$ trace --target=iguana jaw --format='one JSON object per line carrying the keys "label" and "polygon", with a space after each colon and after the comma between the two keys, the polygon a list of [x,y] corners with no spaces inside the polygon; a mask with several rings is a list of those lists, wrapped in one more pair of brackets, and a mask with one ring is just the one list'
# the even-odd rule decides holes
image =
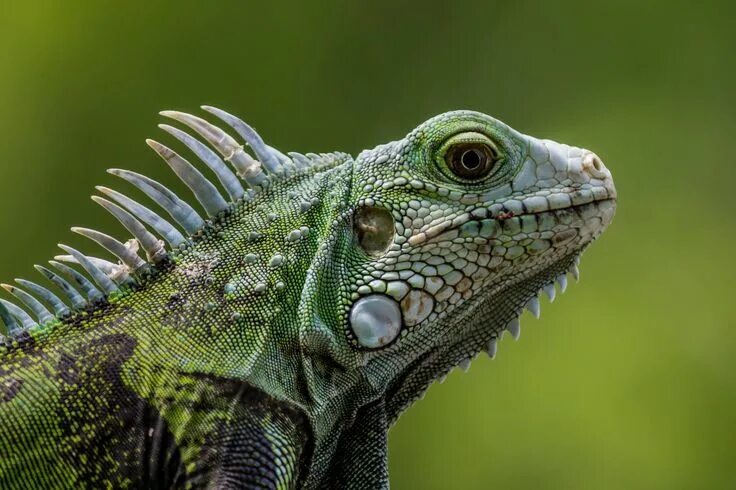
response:
{"label": "iguana jaw", "polygon": [[[469,368],[472,360],[481,352],[485,351],[491,358],[495,357],[499,342],[507,330],[516,341],[520,334],[519,317],[525,308],[538,318],[540,314],[539,298],[543,292],[553,301],[558,289],[561,294],[567,287],[567,273],[577,280],[579,275],[578,266],[582,252],[603,233],[612,220],[615,207],[615,188],[610,197],[582,205],[572,206],[557,210],[526,214],[552,214],[558,217],[565,215],[587,216],[587,220],[579,217],[578,227],[583,228],[592,221],[600,220],[600,224],[586,240],[574,244],[567,252],[551,263],[542,262],[522,275],[511,279],[501,277],[495,282],[488,285],[484,294],[475,295],[455,315],[450,315],[425,338],[434,337],[431,348],[412,362],[387,388],[386,395],[389,419],[394,420],[415,401],[421,398],[434,381],[443,382],[448,373],[459,366],[465,370]],[[509,219],[519,219],[525,215],[520,215]]]}

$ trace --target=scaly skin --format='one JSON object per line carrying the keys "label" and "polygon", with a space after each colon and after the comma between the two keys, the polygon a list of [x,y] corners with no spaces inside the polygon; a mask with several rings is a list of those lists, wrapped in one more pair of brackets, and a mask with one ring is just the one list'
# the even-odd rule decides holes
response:
{"label": "scaly skin", "polygon": [[[0,488],[201,487],[280,488],[388,488],[386,443],[388,427],[431,383],[484,350],[494,355],[497,341],[506,329],[518,336],[518,317],[525,305],[536,312],[538,291],[554,292],[554,281],[562,282],[585,247],[601,234],[614,216],[616,193],[610,173],[591,152],[523,135],[494,119],[472,111],[455,111],[428,120],[403,139],[363,152],[355,159],[343,154],[310,155],[311,164],[297,170],[284,158],[254,163],[250,192],[208,221],[188,244],[136,272],[121,266],[111,274],[116,279],[129,273],[134,281],[70,314],[8,335],[0,349]],[[448,158],[456,148],[493,148],[489,174],[470,179],[457,176]]]}

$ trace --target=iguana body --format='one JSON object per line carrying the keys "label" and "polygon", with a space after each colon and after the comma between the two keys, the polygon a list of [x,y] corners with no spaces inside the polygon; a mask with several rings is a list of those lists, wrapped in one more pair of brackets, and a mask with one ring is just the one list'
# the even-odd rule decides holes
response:
{"label": "iguana body", "polygon": [[[45,287],[26,282],[7,287],[27,309],[3,301],[0,313],[11,331],[0,344],[0,488],[202,487],[245,488],[387,488],[386,438],[389,425],[437,379],[483,350],[492,355],[504,329],[518,337],[518,317],[525,305],[538,314],[538,291],[553,295],[555,279],[561,287],[583,249],[604,230],[613,217],[616,195],[610,173],[591,152],[526,136],[487,116],[469,111],[446,113],[422,124],[404,139],[361,153],[356,159],[344,154],[283,154],[269,146],[245,123],[216,109],[205,108],[228,123],[255,154],[253,159],[234,138],[199,118],[176,112],[163,113],[197,132],[236,170],[239,180],[210,149],[179,130],[163,125],[212,169],[218,187],[166,146],[148,142],[193,190],[209,219],[158,184],[130,172],[110,171],[136,185],[172,216],[174,226],[152,211],[107,188],[98,188],[110,200],[97,198],[138,239],[124,244],[91,230],[75,229],[119,256],[115,265],[66,248],[82,275],[52,261],[56,269],[40,268],[50,281]],[[172,245],[167,251],[152,230]]]}

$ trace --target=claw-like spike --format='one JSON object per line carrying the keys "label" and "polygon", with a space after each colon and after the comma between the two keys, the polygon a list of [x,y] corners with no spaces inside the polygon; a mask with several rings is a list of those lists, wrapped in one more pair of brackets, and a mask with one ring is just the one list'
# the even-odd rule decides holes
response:
{"label": "claw-like spike", "polygon": [[302,169],[310,167],[312,163],[309,158],[302,154],[297,152],[289,152],[288,154],[298,169]]}
{"label": "claw-like spike", "polygon": [[52,306],[56,315],[60,317],[67,315],[70,311],[69,307],[56,295],[46,288],[33,282],[18,278],[14,280],[19,284],[32,292]]}
{"label": "claw-like spike", "polygon": [[198,117],[177,111],[161,111],[160,114],[183,123],[195,131],[214,147],[221,155],[235,167],[238,174],[252,186],[264,185],[269,181],[263,170],[260,162],[252,158],[235,139],[230,136],[221,129]]}
{"label": "claw-like spike", "polygon": [[188,240],[172,225],[167,221],[146,207],[118,192],[103,186],[96,186],[96,189],[114,200],[129,211],[132,214],[151,227],[169,243],[172,247],[178,248]]}
{"label": "claw-like spike", "polygon": [[519,318],[513,318],[506,326],[506,330],[511,334],[514,339],[518,341],[520,337],[520,322]]}
{"label": "claw-like spike", "polygon": [[104,296],[100,290],[90,281],[80,273],[74,269],[60,262],[52,260],[48,262],[59,271],[64,274],[83,290],[90,302],[95,302],[104,298]]}
{"label": "claw-like spike", "polygon": [[[130,276],[131,269],[126,264],[114,263],[97,257],[87,256],[88,259],[97,267],[101,270],[112,280],[119,285],[136,283]],[[124,245],[133,251],[138,249],[138,241],[131,239]]]}
{"label": "claw-like spike", "polygon": [[577,265],[573,264],[570,268],[569,271],[572,275],[576,282],[579,281],[580,274],[579,269]]}
{"label": "claw-like spike", "polygon": [[543,289],[546,294],[549,298],[550,302],[553,302],[556,296],[556,291],[553,283],[551,283],[546,285]]}
{"label": "claw-like spike", "polygon": [[39,323],[45,323],[54,319],[54,316],[44,305],[31,295],[21,289],[11,285],[5,284],[0,284],[3,288],[17,298],[31,310],[37,318]]}
{"label": "claw-like spike", "polygon": [[560,292],[563,293],[566,291],[567,285],[567,278],[565,274],[560,274],[562,275],[557,276],[556,281],[558,284],[560,288]]}
{"label": "claw-like spike", "polygon": [[72,255],[102,289],[106,294],[110,294],[118,289],[116,284],[99,268],[90,260],[85,255],[73,248],[62,244],[57,245],[63,250]]}
{"label": "claw-like spike", "polygon": [[135,271],[146,265],[146,262],[141,259],[134,250],[110,236],[92,229],[77,227],[72,227],[70,230],[94,241],[121,260],[126,266]]}
{"label": "claw-like spike", "polygon": [[467,359],[463,359],[459,364],[459,365],[464,372],[467,372],[469,369],[471,365],[471,359],[469,358],[465,358]]}
{"label": "claw-like spike", "polygon": [[498,338],[494,337],[488,342],[486,352],[491,359],[495,359],[497,352],[497,339]]}
{"label": "claw-like spike", "polygon": [[109,169],[108,172],[124,179],[142,191],[169,213],[189,234],[193,234],[204,227],[204,221],[192,207],[163,185],[143,175],[130,171],[118,169]]}
{"label": "claw-like spike", "polygon": [[147,139],[146,142],[170,167],[176,174],[189,188],[205,209],[208,215],[211,217],[215,216],[222,211],[228,208],[228,204],[222,197],[216,187],[207,179],[192,165],[185,159],[169,148],[151,139]]}
{"label": "claw-like spike", "polygon": [[538,319],[540,316],[540,304],[537,296],[533,296],[526,304],[525,307],[532,313],[534,317]]}
{"label": "claw-like spike", "polygon": [[[91,256],[86,256],[89,261],[96,267],[112,279],[111,275],[112,276],[118,272],[120,268],[127,268],[127,266],[114,263],[107,260]],[[67,260],[67,262],[80,264],[73,256],[64,256],[64,258],[68,257],[72,260]],[[131,242],[128,246],[132,249],[138,246],[133,239]]]}
{"label": "claw-like spike", "polygon": [[[164,258],[166,254],[162,241],[150,232],[132,215],[117,205],[103,198],[96,196],[92,196],[92,200],[100,205],[114,216],[135,238],[142,247],[146,253],[147,259],[154,263],[158,262]],[[139,264],[135,266],[125,261],[121,256],[121,260],[134,270],[144,264]],[[138,258],[136,254],[134,258]]]}
{"label": "claw-like spike", "polygon": [[[217,108],[209,106],[202,106],[202,109],[214,115],[222,120],[234,129],[245,141],[250,146],[257,158],[261,161],[268,171],[275,173],[280,173],[286,170],[279,157],[278,153],[274,152],[263,140],[257,132],[249,125],[237,117]],[[283,157],[289,160],[288,157]]]}
{"label": "claw-like spike", "polygon": [[[17,321],[15,317],[5,305],[4,302],[0,302],[0,319],[6,327],[6,332],[11,333],[19,329],[20,325]],[[4,336],[0,335],[0,342],[4,341]]]}
{"label": "claw-like spike", "polygon": [[[126,265],[111,262],[101,258],[90,256],[85,256],[89,261],[118,285],[134,282],[129,275],[130,268]],[[57,255],[53,259],[66,263],[80,265],[79,261],[73,255]],[[132,250],[137,250],[138,243],[132,239],[125,245]]]}
{"label": "claw-like spike", "polygon": [[237,178],[219,157],[208,147],[193,137],[183,131],[166,124],[159,124],[159,127],[173,136],[186,146],[204,163],[215,173],[230,197],[231,201],[235,202],[242,197],[244,193],[244,189]]}
{"label": "claw-like spike", "polygon": [[277,159],[285,170],[289,171],[288,170],[294,167],[294,162],[286,155],[279,150],[271,146],[266,144],[265,146]]}
{"label": "claw-like spike", "polygon": [[[109,276],[116,272],[118,268],[125,267],[107,260],[91,256],[86,256],[90,262],[104,273]],[[80,265],[80,262],[72,255],[55,255],[54,259],[61,262],[72,264]]]}
{"label": "claw-like spike", "polygon": [[[0,299],[0,304],[12,315],[21,322],[20,328],[27,330],[38,326],[38,324],[26,311],[12,303],[6,300]],[[10,333],[10,325],[6,324],[8,327]]]}
{"label": "claw-like spike", "polygon": [[73,308],[78,309],[83,307],[87,304],[84,299],[71,284],[52,271],[45,267],[40,265],[34,265],[34,268],[46,277],[64,292],[71,302]]}

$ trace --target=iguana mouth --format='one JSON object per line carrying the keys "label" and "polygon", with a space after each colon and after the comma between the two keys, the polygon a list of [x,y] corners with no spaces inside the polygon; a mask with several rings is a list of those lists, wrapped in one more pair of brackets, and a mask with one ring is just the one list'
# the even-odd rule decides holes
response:
{"label": "iguana mouth", "polygon": [[[456,230],[470,234],[477,231],[482,235],[487,234],[487,238],[494,238],[502,228],[498,225],[508,220],[515,219],[519,220],[526,216],[535,216],[547,214],[558,215],[574,210],[585,209],[590,209],[592,205],[599,205],[606,202],[615,203],[616,197],[615,188],[595,187],[590,189],[566,188],[560,192],[547,196],[533,195],[520,200],[512,200],[517,205],[512,205],[507,202],[486,206],[480,206],[461,215],[419,230],[407,240],[410,245],[415,246],[432,241],[439,241],[447,238],[446,233]],[[475,230],[475,226],[481,226],[486,225],[485,234],[483,229]]]}

